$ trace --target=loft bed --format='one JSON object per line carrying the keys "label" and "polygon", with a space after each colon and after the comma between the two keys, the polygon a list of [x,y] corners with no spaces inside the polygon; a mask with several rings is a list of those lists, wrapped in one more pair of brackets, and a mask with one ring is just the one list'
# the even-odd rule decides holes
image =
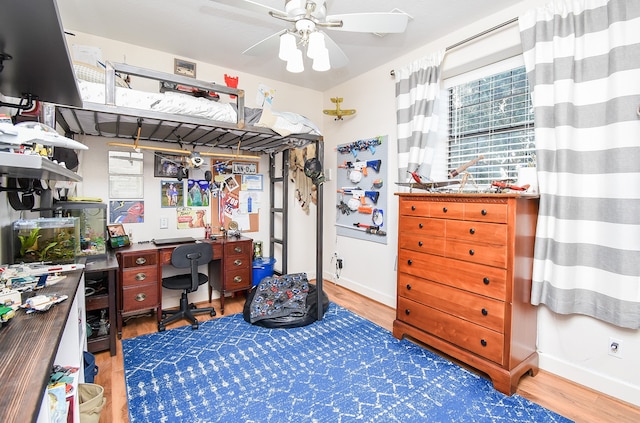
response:
{"label": "loft bed", "polygon": [[[301,148],[311,143],[316,143],[316,156],[321,164],[324,158],[323,139],[317,127],[305,117],[289,112],[277,112],[266,109],[252,109],[244,106],[244,90],[196,80],[185,76],[168,74],[124,64],[106,63],[102,80],[91,82],[89,77],[79,78],[78,83],[83,106],[56,105],[56,122],[65,132],[65,136],[88,135],[134,140],[132,147],[143,141],[152,141],[167,144],[172,148],[187,149],[201,152],[208,149],[231,149],[236,153],[240,151],[245,152],[269,154],[273,169],[273,156],[293,148]],[[317,189],[316,242],[316,291],[318,304],[323,304],[322,240],[323,228],[322,185]],[[136,76],[158,81],[161,93],[142,93],[129,89],[119,75]],[[187,87],[202,94],[205,98],[174,92],[178,87]],[[208,97],[229,95],[235,104],[224,104]],[[197,111],[195,116],[177,107],[188,103]],[[282,209],[275,207],[272,193],[270,211],[282,213]],[[317,307],[317,320],[321,320],[324,312],[323,307]],[[74,64],[76,78],[84,71]],[[284,207],[286,207],[288,189],[283,189]],[[278,180],[287,182],[288,178],[284,174]],[[282,244],[286,243],[287,233],[285,229]],[[286,165],[283,157],[283,172]]]}

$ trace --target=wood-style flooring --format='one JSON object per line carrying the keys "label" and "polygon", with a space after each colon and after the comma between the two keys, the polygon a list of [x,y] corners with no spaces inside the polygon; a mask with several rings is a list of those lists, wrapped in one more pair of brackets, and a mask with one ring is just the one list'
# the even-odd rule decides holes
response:
{"label": "wood-style flooring", "polygon": [[[577,422],[598,422],[635,423],[640,421],[640,408],[615,399],[544,371],[540,370],[536,377],[523,376],[516,393]],[[121,342],[118,341],[117,354],[111,358],[108,351],[96,353],[96,365],[100,368],[94,382],[103,386],[107,403],[100,416],[100,423],[128,423],[128,417]],[[395,317],[395,310],[344,288],[326,280],[324,289],[331,301],[344,307],[390,331]],[[125,339],[157,331],[155,316],[143,316],[129,319],[123,330],[122,338]],[[244,297],[241,295],[225,299],[225,315],[241,313],[244,303]],[[184,321],[170,324],[167,329],[186,325]],[[219,300],[214,300],[213,304],[219,312]],[[210,318],[207,314],[198,317],[201,321]]]}

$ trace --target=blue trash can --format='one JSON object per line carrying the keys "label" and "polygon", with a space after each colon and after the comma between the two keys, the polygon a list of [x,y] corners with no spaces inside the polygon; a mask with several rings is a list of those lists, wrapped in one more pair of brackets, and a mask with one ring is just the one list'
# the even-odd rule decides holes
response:
{"label": "blue trash can", "polygon": [[262,258],[253,260],[252,286],[256,286],[266,277],[273,276],[274,270],[274,265],[277,259],[271,258],[266,258]]}

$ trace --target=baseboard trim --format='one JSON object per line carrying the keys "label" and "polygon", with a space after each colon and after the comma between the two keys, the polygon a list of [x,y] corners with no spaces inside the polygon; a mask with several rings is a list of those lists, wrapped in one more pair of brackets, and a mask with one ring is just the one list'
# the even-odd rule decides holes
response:
{"label": "baseboard trim", "polygon": [[367,286],[357,283],[345,278],[339,278],[338,280],[334,280],[334,275],[326,275],[324,280],[334,282],[343,287],[364,296],[382,304],[395,309],[396,307],[396,297],[374,290]]}

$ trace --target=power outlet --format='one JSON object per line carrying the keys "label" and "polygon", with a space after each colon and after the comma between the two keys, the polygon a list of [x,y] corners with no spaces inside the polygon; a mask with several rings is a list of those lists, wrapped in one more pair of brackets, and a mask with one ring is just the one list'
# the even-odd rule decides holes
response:
{"label": "power outlet", "polygon": [[168,229],[168,218],[166,217],[160,217],[160,229]]}
{"label": "power outlet", "polygon": [[608,350],[608,354],[617,358],[623,358],[623,343],[621,340],[614,338],[609,338]]}

